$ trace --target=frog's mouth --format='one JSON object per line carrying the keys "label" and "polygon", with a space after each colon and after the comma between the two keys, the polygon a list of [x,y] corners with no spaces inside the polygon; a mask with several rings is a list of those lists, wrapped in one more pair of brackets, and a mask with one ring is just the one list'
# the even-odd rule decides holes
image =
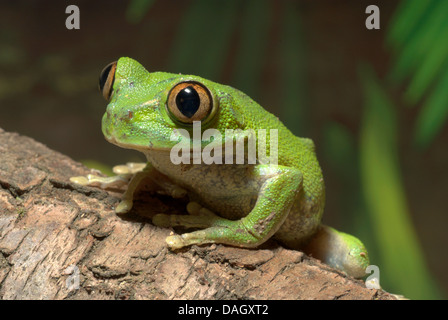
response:
{"label": "frog's mouth", "polygon": [[130,144],[124,143],[120,141],[118,141],[114,135],[107,135],[105,134],[104,136],[105,138],[108,142],[123,148],[130,149],[136,149],[137,147],[138,146],[133,146]]}
{"label": "frog's mouth", "polygon": [[123,142],[124,141],[119,141],[116,137],[112,135],[108,136],[105,135],[105,139],[109,142],[122,148],[126,149],[130,149],[142,152],[143,153],[149,152],[154,150],[155,151],[167,151],[171,150],[169,148],[157,147],[153,145],[154,144],[150,141],[148,145],[141,145]]}
{"label": "frog's mouth", "polygon": [[116,136],[110,136],[104,135],[105,138],[108,142],[123,148],[131,148],[131,146],[127,144],[126,143],[120,142],[114,137]]}
{"label": "frog's mouth", "polygon": [[170,150],[171,149],[161,143],[157,143],[160,137],[155,136],[149,131],[134,125],[128,120],[132,119],[132,113],[127,112],[124,116],[118,115],[115,114],[108,109],[104,115],[102,121],[102,133],[107,141],[122,148],[136,150],[145,153],[153,151],[153,150],[160,151]]}
{"label": "frog's mouth", "polygon": [[154,151],[159,152],[163,151],[168,152],[172,149],[168,147],[156,146],[150,139],[149,142],[144,144],[134,143],[130,141],[128,142],[128,138],[125,134],[120,138],[113,132],[111,133],[107,128],[103,130],[104,137],[107,141],[122,148],[135,150],[144,153],[146,153]]}

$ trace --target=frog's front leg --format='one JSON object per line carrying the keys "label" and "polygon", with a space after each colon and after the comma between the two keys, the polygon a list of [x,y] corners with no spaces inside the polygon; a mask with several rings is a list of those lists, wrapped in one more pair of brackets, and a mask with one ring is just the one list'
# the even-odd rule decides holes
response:
{"label": "frog's front leg", "polygon": [[144,179],[150,175],[153,168],[149,163],[140,171],[135,172],[128,184],[127,188],[125,192],[122,196],[122,199],[115,209],[116,214],[123,214],[129,212],[132,208],[133,204],[134,194],[140,184]]}
{"label": "frog's front leg", "polygon": [[133,204],[134,194],[143,180],[150,179],[153,185],[153,189],[160,194],[168,195],[174,198],[181,198],[187,195],[187,191],[186,190],[171,182],[169,178],[157,171],[149,162],[143,169],[142,171],[136,172],[130,181],[126,190],[122,197],[122,200],[115,209],[115,213],[121,214],[129,212],[132,208]]}
{"label": "frog's front leg", "polygon": [[134,193],[140,185],[143,180],[150,179],[153,184],[153,189],[161,194],[166,194],[171,196],[174,198],[180,198],[186,195],[186,190],[174,184],[165,176],[156,170],[154,168],[150,163],[129,163],[125,165],[114,166],[113,171],[117,176],[107,177],[102,177],[91,174],[85,176],[74,177],[70,178],[70,181],[82,185],[99,187],[104,189],[121,187],[127,184],[127,188],[122,197],[122,199],[115,209],[116,213],[121,214],[129,212],[132,208],[133,204]]}
{"label": "frog's front leg", "polygon": [[243,247],[255,247],[269,239],[278,229],[284,221],[297,197],[302,185],[302,175],[300,171],[294,168],[272,165],[259,165],[254,167],[252,179],[261,179],[263,175],[265,180],[260,189],[257,201],[251,212],[243,218],[235,221],[226,219],[218,216],[206,209],[199,210],[199,214],[195,214],[187,216],[170,215],[158,214],[153,219],[153,224],[160,226],[177,226],[205,228],[205,229],[181,235],[170,236],[166,240],[169,247],[175,249],[194,244],[220,243]]}

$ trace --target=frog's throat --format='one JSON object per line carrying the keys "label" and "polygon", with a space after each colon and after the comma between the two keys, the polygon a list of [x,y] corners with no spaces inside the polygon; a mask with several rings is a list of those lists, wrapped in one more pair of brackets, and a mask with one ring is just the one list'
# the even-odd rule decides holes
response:
{"label": "frog's throat", "polygon": [[162,151],[169,152],[171,148],[158,147],[154,147],[152,144],[146,145],[141,145],[141,146],[134,144],[121,142],[117,140],[114,136],[109,137],[105,136],[105,139],[109,142],[122,148],[135,150],[146,154],[147,153],[153,151]]}

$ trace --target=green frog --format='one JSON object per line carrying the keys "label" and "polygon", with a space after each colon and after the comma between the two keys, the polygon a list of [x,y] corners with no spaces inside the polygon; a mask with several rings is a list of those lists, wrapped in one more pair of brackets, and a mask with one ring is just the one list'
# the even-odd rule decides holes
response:
{"label": "green frog", "polygon": [[156,214],[152,220],[154,225],[162,227],[182,227],[196,231],[172,235],[166,238],[167,246],[173,250],[187,246],[214,243],[250,248],[257,247],[272,237],[287,247],[301,250],[354,277],[363,277],[369,262],[367,251],[361,241],[355,237],[321,224],[325,201],[325,191],[323,175],[317,159],[313,140],[294,136],[277,117],[270,113],[241,91],[197,76],[159,72],[149,72],[140,64],[131,58],[123,57],[105,67],[100,76],[99,89],[109,104],[102,120],[102,131],[108,141],[121,147],[140,151],[147,157],[147,163],[131,163],[114,168],[115,177],[102,177],[91,174],[85,177],[73,177],[70,181],[83,185],[105,188],[127,185],[122,200],[116,207],[117,214],[125,214],[132,209],[134,193],[143,180],[149,180],[156,191],[177,198],[189,197],[186,215]]}

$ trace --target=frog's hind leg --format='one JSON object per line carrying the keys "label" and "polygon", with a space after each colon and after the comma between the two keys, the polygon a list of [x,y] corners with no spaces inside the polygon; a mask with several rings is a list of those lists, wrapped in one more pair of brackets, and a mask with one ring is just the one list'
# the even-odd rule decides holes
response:
{"label": "frog's hind leg", "polygon": [[241,234],[244,229],[243,225],[238,226],[239,221],[234,221],[223,218],[217,215],[208,209],[195,202],[190,202],[187,206],[188,215],[181,215],[159,214],[155,215],[152,221],[154,225],[161,227],[178,227],[200,229],[204,229],[193,232],[170,236],[166,238],[166,242],[171,249],[178,249],[185,246],[195,244],[216,243],[214,242],[238,245],[237,241],[231,238],[227,233],[236,234],[241,230]]}
{"label": "frog's hind leg", "polygon": [[313,237],[309,241],[305,247],[303,248],[304,252],[312,256],[333,267],[343,271],[356,278],[360,278],[366,275],[365,271],[369,263],[367,251],[362,242],[354,236],[341,232],[327,226],[321,226]]}
{"label": "frog's hind leg", "polygon": [[263,175],[268,176],[261,188],[255,206],[249,214],[239,220],[229,220],[218,216],[204,208],[190,215],[170,215],[160,214],[153,217],[153,224],[163,227],[173,226],[194,227],[204,229],[188,233],[170,236],[165,240],[171,249],[177,249],[194,244],[219,243],[243,247],[256,247],[271,237],[284,221],[299,193],[302,181],[302,174],[294,168],[279,166],[261,165],[254,168],[254,178]]}

